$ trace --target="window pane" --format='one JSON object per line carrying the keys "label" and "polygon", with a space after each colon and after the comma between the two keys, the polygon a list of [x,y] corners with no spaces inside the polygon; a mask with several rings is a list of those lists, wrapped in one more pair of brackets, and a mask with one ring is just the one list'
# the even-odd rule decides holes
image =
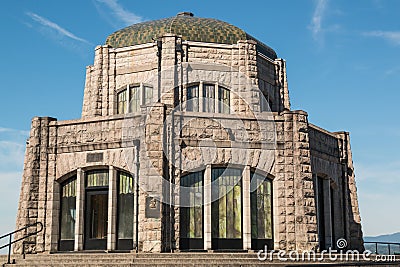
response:
{"label": "window pane", "polygon": [[133,239],[133,232],[134,210],[134,205],[133,182],[133,177],[130,175],[125,173],[119,172],[118,177],[119,184],[118,191],[118,239]]}
{"label": "window pane", "polygon": [[218,90],[218,99],[219,109],[219,113],[223,113],[228,114],[230,113],[230,91],[227,89],[223,87],[219,87]]}
{"label": "window pane", "polygon": [[187,88],[187,111],[193,111],[198,112],[199,110],[199,86],[197,85],[193,86],[191,86]]}
{"label": "window pane", "polygon": [[203,86],[203,111],[206,112],[215,112],[215,87],[214,85],[206,84],[204,85]]}
{"label": "window pane", "polygon": [[195,172],[187,175],[181,178],[181,184],[189,194],[181,195],[180,201],[186,206],[181,208],[181,236],[187,238],[203,238],[203,186],[202,188],[203,180],[203,172]]}
{"label": "window pane", "polygon": [[72,178],[74,179],[66,183],[62,186],[61,207],[61,211],[60,240],[74,240],[75,230],[76,208],[76,178]]}
{"label": "window pane", "polygon": [[258,174],[252,173],[251,179],[258,179],[257,183],[253,181],[251,182],[259,185],[255,191],[251,192],[251,221],[252,239],[272,239],[272,200],[271,185],[271,181],[262,176]]}
{"label": "window pane", "polygon": [[240,239],[242,236],[242,216],[241,212],[242,208],[242,193],[241,180],[242,170],[238,169],[234,169],[214,168],[212,172],[213,187],[212,192],[212,199],[219,198],[212,203],[212,237],[217,238]]}
{"label": "window pane", "polygon": [[101,171],[95,170],[97,171],[91,171],[87,172],[86,179],[87,179],[86,184],[87,187],[105,187],[109,185],[109,183],[108,170],[99,170]]}
{"label": "window pane", "polygon": [[144,86],[145,96],[145,104],[147,105],[151,104],[153,97],[153,88],[148,86]]}
{"label": "window pane", "polygon": [[129,101],[130,105],[130,112],[138,112],[140,109],[140,87],[138,86],[134,86],[130,87],[130,97]]}
{"label": "window pane", "polygon": [[121,92],[117,95],[118,114],[122,114],[126,113],[126,108],[127,104],[126,100],[126,95],[127,91],[125,90]]}

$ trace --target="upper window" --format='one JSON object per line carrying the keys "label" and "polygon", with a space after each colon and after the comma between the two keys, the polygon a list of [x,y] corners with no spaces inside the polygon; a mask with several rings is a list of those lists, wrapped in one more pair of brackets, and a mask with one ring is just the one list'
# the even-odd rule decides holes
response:
{"label": "upper window", "polygon": [[199,85],[195,85],[187,88],[187,111],[193,111],[198,112],[199,110]]}
{"label": "upper window", "polygon": [[222,113],[229,114],[230,112],[230,92],[229,90],[225,88],[220,86],[218,89],[219,108],[219,112]]}
{"label": "upper window", "polygon": [[126,113],[127,107],[127,90],[124,90],[119,93],[118,93],[117,97],[118,109],[118,114],[122,114]]}
{"label": "upper window", "polygon": [[142,105],[148,105],[152,103],[153,97],[153,87],[147,85],[139,84],[137,85],[128,85],[127,88],[121,91],[117,95],[117,113],[122,114],[134,112],[139,112]]}
{"label": "upper window", "polygon": [[224,87],[209,83],[201,83],[187,87],[187,101],[186,110],[189,111],[199,112],[218,113],[230,114],[230,91]]}
{"label": "upper window", "polygon": [[211,84],[204,84],[203,87],[203,111],[206,112],[214,113],[215,111],[215,86]]}
{"label": "upper window", "polygon": [[138,112],[140,109],[140,86],[130,86],[129,89],[129,112]]}

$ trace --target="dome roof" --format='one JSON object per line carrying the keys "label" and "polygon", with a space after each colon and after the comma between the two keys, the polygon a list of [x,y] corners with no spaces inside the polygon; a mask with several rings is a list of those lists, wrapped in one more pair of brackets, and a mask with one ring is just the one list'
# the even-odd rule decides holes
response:
{"label": "dome roof", "polygon": [[275,51],[261,42],[257,40],[238,27],[219,20],[207,18],[200,18],[194,17],[192,13],[188,12],[183,12],[174,17],[168,18],[140,23],[132,25],[117,31],[108,36],[106,40],[106,44],[112,47],[117,48],[153,42],[156,39],[166,33],[173,33],[181,36],[185,40],[204,42],[227,44],[235,44],[240,40],[253,40],[257,42],[257,49],[263,54],[273,59],[277,58]]}

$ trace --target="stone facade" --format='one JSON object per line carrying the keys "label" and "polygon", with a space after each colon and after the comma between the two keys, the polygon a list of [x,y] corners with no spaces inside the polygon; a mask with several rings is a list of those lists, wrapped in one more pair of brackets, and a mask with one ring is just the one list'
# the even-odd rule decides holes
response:
{"label": "stone facade", "polygon": [[[254,39],[240,40],[232,44],[207,42],[191,39],[174,32],[166,32],[151,42],[122,47],[98,46],[95,50],[94,64],[86,68],[86,79],[81,119],[68,121],[35,117],[32,121],[30,136],[27,144],[17,222],[17,229],[38,221],[44,224],[44,231],[29,238],[25,249],[32,253],[55,252],[59,250],[60,232],[60,207],[62,184],[72,176],[76,177],[76,207],[73,250],[85,250],[86,212],[85,178],[88,171],[98,169],[107,170],[109,176],[106,250],[117,250],[117,172],[124,171],[131,174],[134,180],[133,249],[146,252],[179,251],[181,234],[179,197],[181,177],[192,170],[204,171],[203,250],[213,250],[211,223],[212,218],[210,185],[212,168],[232,164],[242,170],[242,249],[251,251],[250,171],[259,171],[272,180],[272,224],[274,249],[316,250],[334,246],[339,238],[346,238],[351,249],[361,249],[363,244],[353,164],[348,132],[329,132],[309,123],[306,111],[291,111],[285,61],[262,53],[261,43]],[[200,85],[211,83],[217,87],[222,85],[230,90],[230,114],[223,114],[218,103],[213,107],[220,112],[188,112],[188,85],[196,82]],[[140,88],[139,106],[136,111],[120,114],[118,94],[132,85]],[[149,85],[152,90],[151,102],[146,102],[144,88]],[[154,200],[159,211],[150,214],[148,207]],[[260,100],[264,96],[270,109],[264,110]],[[15,253],[22,252],[21,243],[17,243],[14,248]],[[247,144],[236,149],[233,144]],[[265,110],[267,115],[260,116]]]}

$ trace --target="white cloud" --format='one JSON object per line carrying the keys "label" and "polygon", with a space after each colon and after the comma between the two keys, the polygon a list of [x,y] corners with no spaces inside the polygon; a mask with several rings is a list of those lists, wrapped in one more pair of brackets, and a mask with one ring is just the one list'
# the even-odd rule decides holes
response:
{"label": "white cloud", "polygon": [[21,135],[29,135],[29,131],[19,130],[12,129],[8,128],[0,127],[0,133],[5,132],[14,132],[14,133],[16,132]]}
{"label": "white cloud", "polygon": [[53,30],[58,34],[65,37],[72,39],[76,41],[82,42],[87,44],[91,44],[91,43],[84,39],[79,37],[67,30],[55,23],[37,14],[31,12],[27,12],[26,15],[27,15],[33,20],[37,22],[43,26]]}
{"label": "white cloud", "polygon": [[118,2],[118,0],[94,0],[98,3],[100,3],[106,5],[111,11],[111,12],[115,19],[120,21],[125,25],[123,26],[127,26],[141,22],[143,19],[142,17],[135,14],[127,10],[121,5]]}
{"label": "white cloud", "polygon": [[395,45],[400,45],[400,31],[367,31],[369,32],[364,32],[363,35],[366,36],[382,38],[394,44]]}
{"label": "white cloud", "polygon": [[328,0],[317,0],[316,2],[316,6],[313,14],[310,27],[314,40],[319,41],[320,41],[320,37],[322,32],[322,22],[324,18],[325,12],[328,4]]}

